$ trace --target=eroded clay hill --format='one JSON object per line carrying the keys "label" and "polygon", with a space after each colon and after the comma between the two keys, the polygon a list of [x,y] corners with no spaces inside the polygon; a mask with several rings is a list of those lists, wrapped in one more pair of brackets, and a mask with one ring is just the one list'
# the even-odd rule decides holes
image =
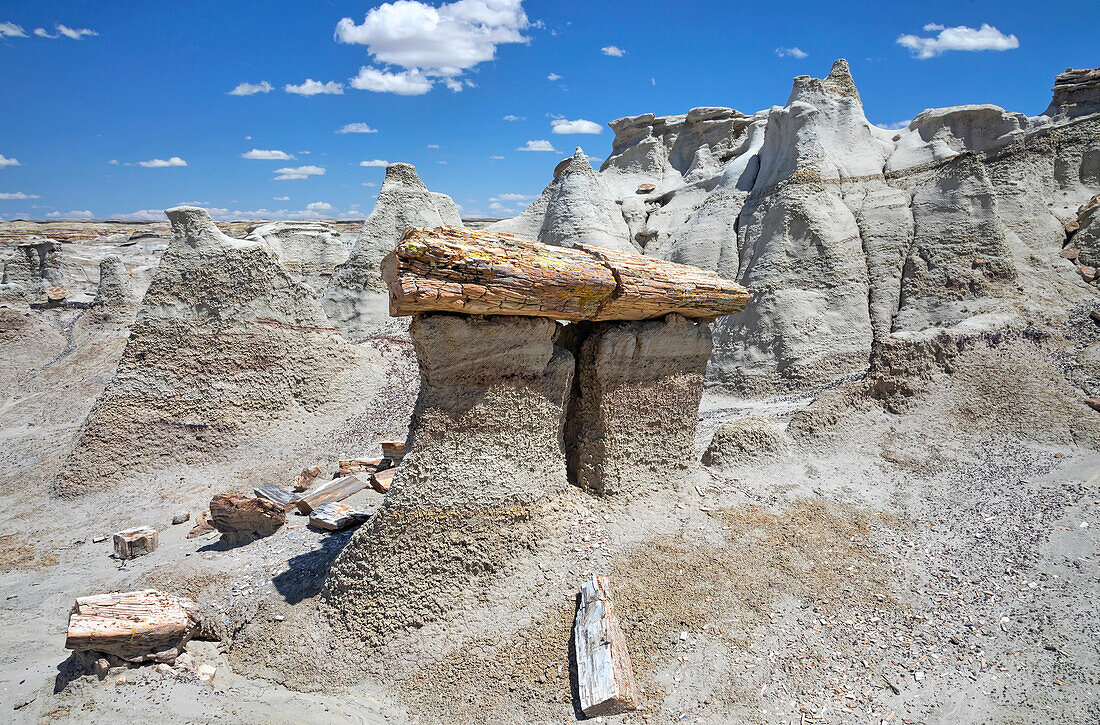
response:
{"label": "eroded clay hill", "polygon": [[870,125],[847,63],[839,59],[825,78],[797,77],[787,103],[749,115],[727,108],[697,108],[684,115],[660,117],[649,114],[613,120],[614,149],[596,173],[581,150],[558,166],[543,195],[518,217],[491,227],[553,244],[599,244],[710,269],[751,289],[754,298],[745,311],[717,323],[708,381],[743,391],[781,390],[822,384],[844,374],[866,370],[875,344],[930,329],[1019,330],[1035,325],[1047,330],[1068,325],[1081,304],[1096,298],[1095,206],[1088,205],[1100,188],[1100,71],[1070,70],[1057,77],[1051,107],[1034,118],[987,104],[925,110],[898,132]]}
{"label": "eroded clay hill", "polygon": [[[150,466],[199,460],[247,435],[251,430],[295,409],[314,410],[329,399],[332,378],[356,358],[355,349],[343,341],[327,320],[311,289],[291,278],[274,248],[261,241],[232,239],[219,231],[206,211],[192,206],[168,210],[173,236],[137,312],[126,347],[115,374],[85,420],[54,490],[64,496],[111,485]],[[108,308],[127,295],[113,264],[108,263],[97,302]]]}

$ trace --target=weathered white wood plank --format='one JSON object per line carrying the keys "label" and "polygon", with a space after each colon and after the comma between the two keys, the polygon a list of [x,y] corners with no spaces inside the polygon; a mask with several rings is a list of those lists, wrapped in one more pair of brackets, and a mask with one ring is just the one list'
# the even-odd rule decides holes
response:
{"label": "weathered white wood plank", "polygon": [[338,531],[364,522],[369,519],[369,514],[355,510],[346,504],[335,502],[330,502],[317,507],[310,516],[309,524],[314,527],[330,531]]}
{"label": "weathered white wood plank", "polygon": [[624,637],[618,623],[612,603],[607,578],[595,575],[592,580],[584,583],[580,590],[580,599],[574,629],[580,709],[588,717],[616,715],[637,709],[640,701]]}
{"label": "weathered white wood plank", "polygon": [[325,503],[341,501],[356,493],[369,485],[369,479],[365,478],[361,479],[356,476],[347,476],[340,478],[334,479],[308,492],[302,494],[296,505],[300,513],[308,515]]}
{"label": "weathered white wood plank", "polygon": [[288,492],[270,483],[264,483],[254,489],[254,494],[258,497],[266,499],[283,508],[284,511],[289,511],[294,508],[300,498],[299,494]]}

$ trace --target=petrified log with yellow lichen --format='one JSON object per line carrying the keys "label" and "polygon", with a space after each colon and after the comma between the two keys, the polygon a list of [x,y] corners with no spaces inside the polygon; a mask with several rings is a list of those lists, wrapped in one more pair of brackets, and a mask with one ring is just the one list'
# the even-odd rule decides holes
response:
{"label": "petrified log with yellow lichen", "polygon": [[436,312],[530,316],[570,321],[641,320],[677,313],[692,319],[710,320],[743,310],[750,296],[744,288],[709,271],[620,251],[582,245],[571,248],[553,247],[503,234],[447,227],[433,229],[409,228],[400,244],[382,262],[382,275],[389,288],[390,315],[399,316]]}

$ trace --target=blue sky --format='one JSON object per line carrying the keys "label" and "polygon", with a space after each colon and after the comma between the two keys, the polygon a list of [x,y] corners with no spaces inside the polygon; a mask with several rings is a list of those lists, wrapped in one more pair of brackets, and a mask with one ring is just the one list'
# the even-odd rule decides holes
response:
{"label": "blue sky", "polygon": [[[1035,116],[1047,106],[1054,76],[1066,68],[1099,66],[1093,2],[1002,2],[842,3],[619,2],[463,0],[453,3],[312,1],[248,3],[195,0],[190,3],[58,1],[0,3],[0,218],[152,216],[177,203],[203,203],[222,217],[364,216],[371,209],[384,169],[361,162],[413,162],[430,189],[451,195],[467,215],[511,216],[542,189],[560,157],[578,145],[601,160],[611,149],[610,119],[642,113],[675,114],[700,105],[730,106],[747,113],[786,102],[795,75],[824,76],[835,58],[847,57],[871,122],[896,124],[929,107],[988,102]],[[337,133],[348,124],[365,124],[372,133]],[[552,147],[557,151],[518,151],[529,144]],[[243,95],[242,83],[271,90]]]}

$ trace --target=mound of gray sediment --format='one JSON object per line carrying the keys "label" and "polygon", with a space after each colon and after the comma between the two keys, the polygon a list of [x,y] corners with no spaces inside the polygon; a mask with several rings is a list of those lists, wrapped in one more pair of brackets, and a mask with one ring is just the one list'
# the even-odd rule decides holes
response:
{"label": "mound of gray sediment", "polygon": [[782,451],[787,447],[788,442],[781,426],[772,419],[751,416],[722,423],[715,432],[702,458],[703,465],[720,469],[764,458]]}
{"label": "mound of gray sediment", "polygon": [[[220,232],[204,209],[180,206],[167,212],[174,236],[143,299],[117,370],[84,422],[54,488],[57,494],[70,495],[111,485],[129,474],[151,467],[202,459],[242,438],[251,429],[293,409],[314,409],[325,401],[331,377],[347,362],[349,348],[329,325],[311,290],[290,278],[273,249],[264,243],[229,238]],[[109,263],[103,302],[120,291],[117,266]]]}

